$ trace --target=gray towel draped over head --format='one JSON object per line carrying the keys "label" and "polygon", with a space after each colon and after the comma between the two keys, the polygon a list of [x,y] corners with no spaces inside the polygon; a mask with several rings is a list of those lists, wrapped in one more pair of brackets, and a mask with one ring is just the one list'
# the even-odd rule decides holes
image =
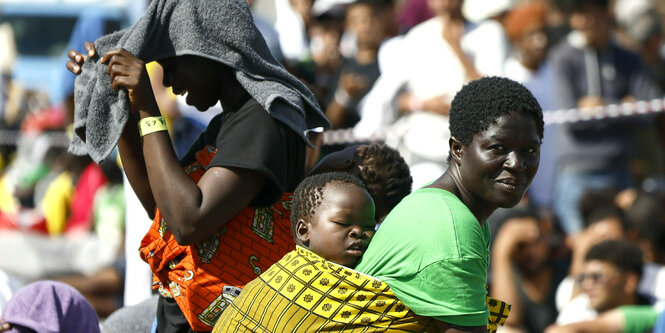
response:
{"label": "gray towel draped over head", "polygon": [[[101,37],[94,44],[99,56],[113,49],[124,48],[145,62],[183,55],[195,55],[215,60],[233,68],[238,81],[253,98],[257,100],[272,117],[282,122],[301,135],[307,143],[306,130],[318,127],[330,127],[329,123],[323,114],[313,94],[297,79],[286,71],[270,53],[264,40],[255,26],[249,6],[245,0],[153,0],[143,17],[129,28]],[[74,95],[75,99],[74,132],[68,151],[76,155],[87,154],[98,163],[108,156],[116,145],[129,115],[128,92],[124,89],[113,91],[106,65],[99,63],[100,57],[86,59],[82,67],[82,72],[76,79]]]}

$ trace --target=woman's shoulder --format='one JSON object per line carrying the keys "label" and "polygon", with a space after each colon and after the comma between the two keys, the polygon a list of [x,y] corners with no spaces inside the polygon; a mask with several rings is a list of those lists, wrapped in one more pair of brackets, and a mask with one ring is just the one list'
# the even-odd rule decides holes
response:
{"label": "woman's shoulder", "polygon": [[446,190],[436,188],[426,187],[415,190],[401,201],[388,216],[393,215],[402,220],[404,216],[408,216],[410,220],[418,219],[419,220],[431,220],[434,218],[444,218],[450,221],[460,219],[471,218],[473,216],[461,200],[454,194]]}

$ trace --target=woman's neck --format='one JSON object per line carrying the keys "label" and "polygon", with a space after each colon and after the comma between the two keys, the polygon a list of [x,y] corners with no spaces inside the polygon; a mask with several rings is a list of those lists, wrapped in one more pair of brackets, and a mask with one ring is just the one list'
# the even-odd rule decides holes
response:
{"label": "woman's neck", "polygon": [[458,197],[463,202],[476,218],[480,224],[482,226],[490,215],[495,211],[497,207],[490,206],[478,200],[462,185],[459,174],[459,170],[455,165],[451,165],[441,177],[440,177],[433,183],[427,187],[443,189],[452,193]]}
{"label": "woman's neck", "polygon": [[220,103],[223,110],[234,110],[240,108],[245,102],[251,98],[248,92],[238,83],[237,86],[232,89],[227,90],[226,93],[221,94],[220,99]]}

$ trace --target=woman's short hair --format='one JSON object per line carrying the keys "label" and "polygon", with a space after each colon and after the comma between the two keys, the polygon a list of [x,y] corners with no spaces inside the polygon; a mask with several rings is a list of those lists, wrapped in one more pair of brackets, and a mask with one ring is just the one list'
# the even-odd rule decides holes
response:
{"label": "woman's short hair", "polygon": [[455,96],[452,101],[449,116],[450,135],[465,145],[469,144],[475,135],[487,129],[492,125],[502,116],[515,112],[535,120],[538,134],[542,140],[544,127],[542,108],[529,90],[519,83],[506,78],[493,76],[494,77],[484,77],[466,84]]}

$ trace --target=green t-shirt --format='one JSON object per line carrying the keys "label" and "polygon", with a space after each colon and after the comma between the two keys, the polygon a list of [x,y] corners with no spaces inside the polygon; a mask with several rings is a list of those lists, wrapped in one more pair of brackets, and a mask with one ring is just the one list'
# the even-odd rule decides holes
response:
{"label": "green t-shirt", "polygon": [[463,326],[481,326],[486,325],[489,313],[486,303],[486,278],[489,261],[490,231],[487,222],[482,226],[471,212],[457,196],[445,190],[430,188],[424,188],[415,191],[400,202],[390,213],[375,235],[362,259],[355,269],[366,274],[376,277],[387,283],[403,303],[419,315],[432,317],[451,324]]}
{"label": "green t-shirt", "polygon": [[622,306],[618,308],[624,319],[624,324],[623,333],[640,333],[649,332],[655,325],[659,315],[652,305],[632,305],[630,306]]}

